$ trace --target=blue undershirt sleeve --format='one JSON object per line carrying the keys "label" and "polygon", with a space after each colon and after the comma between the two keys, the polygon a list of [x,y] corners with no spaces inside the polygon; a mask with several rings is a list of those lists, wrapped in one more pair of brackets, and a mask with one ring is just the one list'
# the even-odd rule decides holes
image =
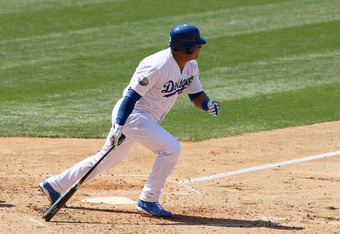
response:
{"label": "blue undershirt sleeve", "polygon": [[188,94],[189,97],[191,101],[203,93],[205,92],[203,91],[193,94]]}
{"label": "blue undershirt sleeve", "polygon": [[134,108],[136,103],[141,97],[140,95],[131,88],[129,88],[127,93],[124,97],[117,114],[116,123],[122,126],[124,125],[127,119],[132,112]]}

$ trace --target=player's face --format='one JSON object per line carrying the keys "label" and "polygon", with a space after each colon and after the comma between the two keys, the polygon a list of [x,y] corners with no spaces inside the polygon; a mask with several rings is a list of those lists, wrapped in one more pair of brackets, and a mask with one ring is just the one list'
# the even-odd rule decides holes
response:
{"label": "player's face", "polygon": [[197,59],[201,48],[202,48],[202,45],[195,45],[197,49],[196,50],[192,55],[194,57],[191,59]]}

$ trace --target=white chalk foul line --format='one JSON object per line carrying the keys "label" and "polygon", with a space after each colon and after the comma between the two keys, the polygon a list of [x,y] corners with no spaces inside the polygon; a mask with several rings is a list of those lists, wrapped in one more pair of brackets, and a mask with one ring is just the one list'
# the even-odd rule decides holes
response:
{"label": "white chalk foul line", "polygon": [[193,182],[198,182],[210,180],[239,174],[251,172],[270,168],[281,166],[298,163],[318,159],[340,155],[340,151],[336,151],[334,152],[333,152],[322,154],[296,159],[286,161],[270,164],[248,168],[238,170],[234,171],[221,173],[202,177],[181,181],[178,183],[183,184]]}
{"label": "white chalk foul line", "polygon": [[340,226],[340,223],[336,222],[323,221],[313,220],[300,219],[292,218],[273,217],[261,216],[255,216],[265,221],[276,220],[292,221],[303,222],[315,223],[322,224],[328,224],[333,225]]}
{"label": "white chalk foul line", "polygon": [[40,221],[37,220],[29,216],[25,215],[22,216],[29,220],[35,223],[40,226],[44,227],[48,227],[49,226],[45,224],[40,222]]}

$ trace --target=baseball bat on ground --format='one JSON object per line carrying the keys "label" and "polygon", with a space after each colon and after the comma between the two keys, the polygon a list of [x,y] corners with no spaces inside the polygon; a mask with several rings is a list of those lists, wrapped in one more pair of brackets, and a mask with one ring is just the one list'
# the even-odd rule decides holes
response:
{"label": "baseball bat on ground", "polygon": [[[112,145],[110,147],[102,157],[76,182],[54,203],[51,206],[45,213],[43,217],[46,221],[50,221],[53,216],[59,211],[61,207],[63,207],[76,191],[78,188],[86,179],[91,173],[99,164],[115,147],[116,146]],[[125,135],[123,134],[122,134],[119,140],[118,145],[120,145],[125,139]]]}

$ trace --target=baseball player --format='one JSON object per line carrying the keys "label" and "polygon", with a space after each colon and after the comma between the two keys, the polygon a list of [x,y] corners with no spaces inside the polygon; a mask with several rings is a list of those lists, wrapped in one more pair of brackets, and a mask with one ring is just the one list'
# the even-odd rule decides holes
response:
{"label": "baseball player", "polygon": [[[208,98],[204,91],[200,82],[198,65],[196,61],[202,46],[208,41],[201,37],[199,30],[195,25],[183,24],[173,28],[170,33],[169,48],[165,49],[143,59],[140,63],[133,75],[130,82],[123,92],[123,96],[115,105],[112,112],[112,127],[100,152],[78,163],[57,176],[51,177],[38,185],[49,200],[53,203],[74,183],[93,166],[109,148],[112,144],[117,146],[96,168],[90,175],[85,182],[102,172],[113,168],[123,160],[136,143],[143,145],[157,155],[151,172],[139,198],[137,210],[144,213],[160,217],[170,217],[172,213],[164,209],[158,202],[163,185],[175,166],[181,153],[181,147],[178,141],[168,132],[159,125],[165,116],[170,110],[181,93],[185,90],[193,104],[200,109],[208,112],[213,116],[218,116],[220,109],[219,103]],[[123,133],[127,137],[123,144],[118,145],[118,140]]]}

